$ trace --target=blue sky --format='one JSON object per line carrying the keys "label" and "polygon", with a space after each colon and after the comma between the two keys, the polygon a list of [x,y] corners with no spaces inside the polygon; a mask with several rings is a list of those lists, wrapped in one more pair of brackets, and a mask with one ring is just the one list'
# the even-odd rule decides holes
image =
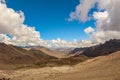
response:
{"label": "blue sky", "polygon": [[9,8],[13,8],[15,11],[19,11],[20,10],[24,12],[25,17],[25,21],[24,23],[28,25],[33,26],[35,27],[38,32],[39,30],[42,39],[46,40],[50,40],[60,38],[64,40],[71,41],[74,39],[81,40],[85,40],[90,38],[84,33],[84,29],[91,25],[92,26],[94,26],[94,21],[88,21],[85,23],[80,22],[76,21],[69,22],[65,19],[68,18],[69,18],[69,16],[70,12],[75,11],[75,7],[79,4],[79,0],[28,0],[7,0],[7,5]]}
{"label": "blue sky", "polygon": [[[100,0],[90,0],[92,1],[86,0],[28,0],[0,0],[0,42],[4,42],[8,44],[11,44],[19,46],[34,46],[39,45],[49,47],[82,47],[96,45],[100,43],[103,43],[111,39],[118,39],[120,38],[118,34],[120,34],[120,26],[119,22],[120,20],[119,13],[120,15],[119,6],[120,0],[113,0],[115,1],[107,0],[108,1]],[[115,8],[113,10],[112,6],[113,7]]]}

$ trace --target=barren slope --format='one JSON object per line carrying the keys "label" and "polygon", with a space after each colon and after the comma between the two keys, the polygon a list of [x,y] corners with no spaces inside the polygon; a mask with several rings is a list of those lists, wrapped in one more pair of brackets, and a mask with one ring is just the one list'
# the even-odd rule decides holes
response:
{"label": "barren slope", "polygon": [[61,58],[65,57],[65,54],[62,53],[58,51],[48,49],[48,48],[40,46],[42,47],[38,48],[34,48],[35,50],[39,50],[43,52],[48,55],[53,56],[59,58]]}
{"label": "barren slope", "polygon": [[112,54],[105,56],[95,57],[97,58],[87,60],[87,61],[80,63],[74,66],[70,66],[54,67],[47,67],[36,69],[24,69],[18,70],[14,72],[12,73],[14,74],[9,75],[12,79],[13,80],[41,80],[39,79],[44,80],[119,80],[120,78],[120,51],[118,52],[116,52]]}
{"label": "barren slope", "polygon": [[102,56],[94,58],[79,64],[74,67],[74,70],[69,73],[66,73],[60,76],[59,76],[57,80],[61,79],[59,78],[64,78],[61,80],[81,80],[79,79],[84,80],[119,80],[120,78],[119,74],[120,76],[120,52],[116,52],[116,53],[106,56]]}
{"label": "barren slope", "polygon": [[0,43],[0,69],[12,69],[19,68],[23,66],[23,67],[26,66],[34,66],[32,65],[42,62],[43,64],[45,60],[46,61],[50,59],[58,59],[52,56],[50,56],[46,54],[43,52],[35,50],[31,50],[33,49],[29,50],[29,51],[22,48],[16,46],[10,45],[4,43]]}

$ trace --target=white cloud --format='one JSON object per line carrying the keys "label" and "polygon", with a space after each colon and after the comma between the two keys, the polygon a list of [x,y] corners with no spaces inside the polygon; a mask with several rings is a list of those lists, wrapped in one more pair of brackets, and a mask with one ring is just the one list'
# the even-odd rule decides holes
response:
{"label": "white cloud", "polygon": [[[34,46],[39,45],[49,47],[82,47],[89,46],[91,45],[91,41],[84,40],[80,41],[80,42],[75,39],[73,41],[69,41],[63,40],[59,38],[55,40],[46,40],[40,39],[40,33],[34,29],[36,28],[34,27],[33,27],[23,24],[25,19],[24,13],[21,11],[16,12],[16,11],[11,8],[8,8],[7,5],[6,5],[4,0],[0,0],[0,42],[4,42],[4,43],[16,45],[21,46]],[[7,35],[8,33],[9,35],[9,36]],[[72,16],[75,14],[71,15]]]}
{"label": "white cloud", "polygon": [[84,30],[85,33],[88,34],[89,34],[95,31],[93,28],[89,26],[89,27]]}
{"label": "white cloud", "polygon": [[[5,43],[9,43],[20,46],[27,46],[36,45],[40,45],[40,33],[36,31],[34,27],[28,26],[24,24],[23,24],[25,17],[24,18],[24,13],[21,11],[17,11],[19,12],[14,11],[12,8],[8,8],[7,5],[3,2],[5,2],[4,0],[0,0],[0,31],[1,37],[0,35],[1,40],[0,41],[4,41]],[[10,39],[6,34],[8,34],[12,37]]]}
{"label": "white cloud", "polygon": [[5,0],[0,0],[0,3],[5,3]]}
{"label": "white cloud", "polygon": [[0,32],[6,34],[7,33],[11,33],[12,30],[17,27],[21,26],[21,24],[22,24],[24,20],[24,16],[22,12],[15,12],[13,9],[7,8],[6,4],[4,4],[0,3]]}
{"label": "white cloud", "polygon": [[93,17],[98,20],[98,19],[101,20],[99,19],[104,20],[108,18],[108,12],[106,11],[102,12],[94,12]]}
{"label": "white cloud", "polygon": [[59,38],[55,40],[51,40],[43,41],[43,43],[46,43],[42,45],[45,45],[46,44],[47,47],[56,47],[54,48],[59,47],[63,47],[67,48],[72,47],[74,48],[79,47],[88,47],[92,45],[92,42],[88,40],[84,40],[78,41],[75,39],[73,41],[69,41],[63,40]]}
{"label": "white cloud", "polygon": [[70,19],[69,17],[68,21],[77,20],[84,22],[88,20],[89,19],[88,14],[88,13],[90,10],[94,5],[95,2],[96,4],[97,0],[89,0],[91,1],[85,0],[80,0],[80,3],[77,7],[76,5],[76,9],[75,12],[71,12],[70,15]]}
{"label": "white cloud", "polygon": [[[107,40],[112,39],[120,39],[119,35],[120,33],[120,8],[119,10],[120,6],[120,0],[89,0],[91,1],[87,0],[80,0],[80,4],[78,5],[77,6],[75,11],[71,13],[70,14],[70,15],[74,13],[74,16],[70,16],[70,18],[68,19],[72,20],[76,20],[80,21],[85,22],[90,19],[91,19],[91,16],[89,16],[89,11],[93,8],[96,3],[98,3],[97,10],[98,8],[98,12],[93,12],[93,19],[94,19],[97,21],[95,22],[96,26],[96,31],[91,34],[90,36],[92,40],[93,43],[97,43],[104,42]],[[85,31],[88,35],[89,32],[90,31],[86,29]]]}
{"label": "white cloud", "polygon": [[111,39],[120,39],[120,35],[119,37],[120,32],[116,31],[96,31],[98,32],[94,32],[91,36],[91,40],[92,38],[93,43],[102,43]]}
{"label": "white cloud", "polygon": [[[84,40],[80,41],[77,41],[75,38],[73,41],[69,41],[63,40],[59,38],[54,40],[46,40],[40,39],[40,33],[34,29],[36,28],[34,27],[33,27],[23,24],[25,19],[24,13],[21,11],[17,11],[17,12],[11,8],[8,8],[6,4],[5,5],[5,0],[0,0],[0,42],[4,42],[4,43],[16,45],[21,46],[34,46],[39,45],[49,47],[87,47],[91,45],[91,41]],[[76,14],[75,17],[74,14],[75,13],[71,14],[71,18],[72,17],[74,16],[74,20],[76,18]],[[9,35],[9,36],[7,35],[8,33]]]}
{"label": "white cloud", "polygon": [[68,21],[73,21],[71,20],[77,19],[75,12],[71,12],[70,14],[70,18],[68,18]]}
{"label": "white cloud", "polygon": [[9,37],[4,34],[0,34],[0,42],[6,43],[10,43],[11,42]]}

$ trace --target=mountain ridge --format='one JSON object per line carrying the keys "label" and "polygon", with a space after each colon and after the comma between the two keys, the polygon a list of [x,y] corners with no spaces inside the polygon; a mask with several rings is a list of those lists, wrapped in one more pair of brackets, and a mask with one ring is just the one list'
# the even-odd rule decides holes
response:
{"label": "mountain ridge", "polygon": [[[106,43],[100,44],[95,46],[92,46],[92,47],[87,47],[87,48],[76,48],[76,49],[74,49],[71,53],[68,54],[74,54],[74,58],[75,56],[80,56],[81,54],[87,56],[87,57],[97,57],[97,56],[107,55],[111,53],[118,51],[120,50],[120,39],[111,39],[111,40],[105,42]],[[80,52],[79,54],[75,54],[76,52]],[[80,52],[81,50],[82,52]],[[82,50],[83,50],[83,51]]]}

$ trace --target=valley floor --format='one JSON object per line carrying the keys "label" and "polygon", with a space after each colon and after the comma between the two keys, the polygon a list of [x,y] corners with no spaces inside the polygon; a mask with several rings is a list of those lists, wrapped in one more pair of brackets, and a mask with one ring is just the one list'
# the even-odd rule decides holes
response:
{"label": "valley floor", "polygon": [[34,68],[32,69],[27,69],[23,68],[25,69],[13,70],[0,70],[0,77],[4,77],[4,76],[12,78],[10,79],[13,80],[120,80],[120,52],[115,52],[115,53],[105,56],[95,57],[97,58],[90,59],[86,61],[73,66],[69,66],[65,65],[67,66],[55,67],[47,67],[35,69]]}

